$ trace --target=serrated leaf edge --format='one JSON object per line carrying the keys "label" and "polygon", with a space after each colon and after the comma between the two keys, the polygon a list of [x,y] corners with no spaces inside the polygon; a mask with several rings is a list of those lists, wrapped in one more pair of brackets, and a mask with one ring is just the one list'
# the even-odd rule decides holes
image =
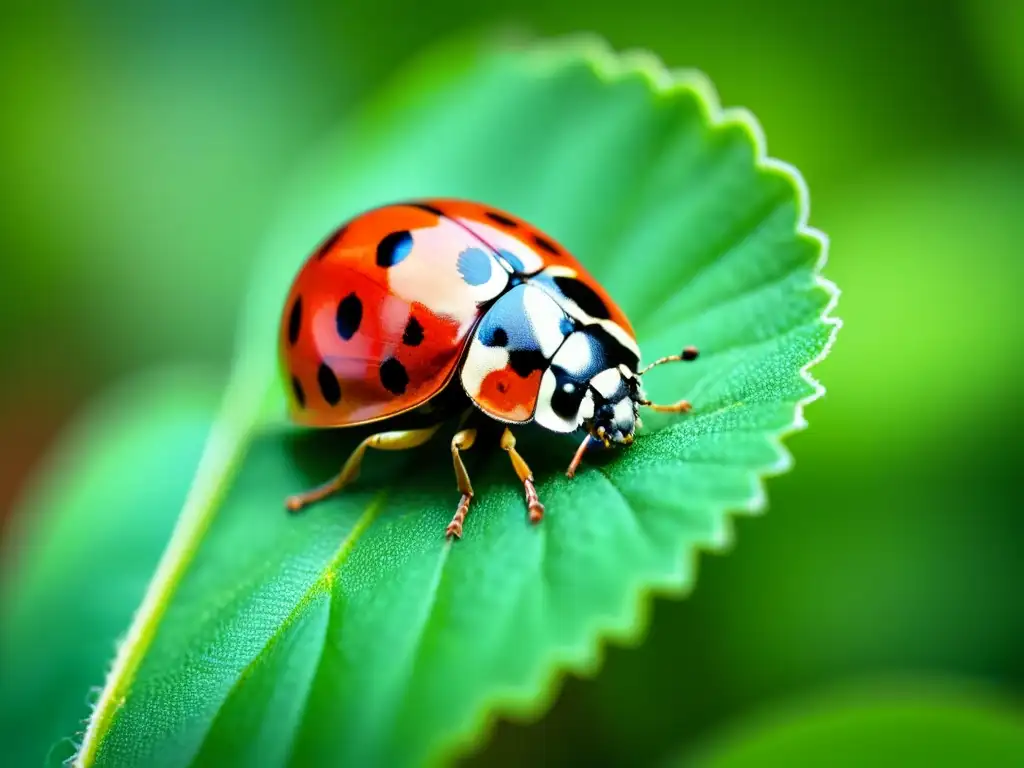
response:
{"label": "serrated leaf edge", "polygon": [[796,234],[816,241],[820,255],[813,269],[814,284],[828,294],[829,300],[818,319],[832,330],[818,355],[801,367],[799,374],[813,392],[796,403],[792,424],[766,436],[777,457],[774,463],[754,472],[756,490],[744,507],[723,509],[725,531],[722,540],[681,553],[680,566],[658,582],[635,583],[636,598],[633,608],[616,617],[602,617],[586,635],[591,641],[566,652],[548,655],[537,690],[512,689],[496,693],[479,706],[478,716],[450,736],[428,759],[431,764],[444,764],[466,755],[485,744],[500,719],[529,723],[535,720],[553,705],[568,674],[583,678],[593,677],[603,665],[606,646],[637,647],[646,635],[654,600],[659,597],[682,599],[696,586],[699,560],[702,553],[724,554],[733,543],[733,519],[738,514],[757,515],[767,510],[766,479],[788,473],[795,461],[782,442],[786,437],[809,426],[804,413],[807,406],[825,395],[825,388],[809,371],[828,356],[843,321],[833,315],[841,293],[836,285],[822,274],[828,260],[829,236],[809,225],[809,190],[800,171],[790,163],[768,156],[766,138],[758,120],[748,108],[722,108],[716,89],[705,73],[695,69],[670,70],[653,52],[636,48],[617,53],[605,39],[593,33],[579,33],[533,45],[527,51],[543,66],[549,67],[583,58],[600,78],[611,83],[637,74],[646,79],[655,97],[669,98],[678,93],[691,91],[704,108],[703,118],[713,132],[736,126],[742,127],[753,145],[755,168],[776,172],[790,181],[795,191],[798,216]]}
{"label": "serrated leaf edge", "polygon": [[[478,715],[453,732],[427,758],[433,764],[449,761],[484,744],[501,717],[528,723],[551,707],[567,674],[591,678],[603,665],[605,647],[612,643],[625,647],[637,647],[645,635],[655,597],[684,598],[696,583],[700,553],[726,551],[733,541],[732,519],[735,514],[761,514],[767,506],[765,479],[790,471],[795,460],[782,443],[788,435],[806,428],[805,407],[825,394],[825,389],[810,373],[810,369],[827,357],[843,321],[832,315],[840,294],[838,287],[821,274],[828,258],[828,236],[809,226],[809,192],[801,173],[792,165],[767,155],[765,134],[755,116],[746,108],[723,108],[710,78],[697,69],[671,70],[652,52],[638,49],[616,53],[604,39],[590,32],[525,44],[527,56],[548,69],[563,62],[584,60],[598,77],[610,82],[637,75],[646,78],[654,96],[664,98],[690,90],[702,105],[704,122],[714,131],[733,125],[742,127],[752,143],[756,168],[775,171],[790,180],[796,193],[798,216],[796,234],[816,240],[820,255],[813,271],[815,283],[831,297],[819,319],[832,329],[819,354],[800,369],[800,377],[814,390],[795,404],[792,425],[767,436],[778,460],[756,473],[756,490],[744,507],[722,510],[726,531],[721,542],[680,553],[691,562],[658,582],[635,583],[633,608],[616,617],[605,617],[584,634],[590,640],[566,652],[550,654],[538,668],[539,683],[494,693],[479,706]],[[215,508],[245,454],[244,436],[263,406],[262,394],[245,386],[246,376],[237,370],[225,390],[221,412],[213,427],[183,509],[140,606],[118,648],[99,697],[90,714],[84,737],[70,764],[83,768],[93,764],[115,714],[125,702],[131,685],[174,593],[214,516]],[[694,574],[685,582],[684,573]]]}

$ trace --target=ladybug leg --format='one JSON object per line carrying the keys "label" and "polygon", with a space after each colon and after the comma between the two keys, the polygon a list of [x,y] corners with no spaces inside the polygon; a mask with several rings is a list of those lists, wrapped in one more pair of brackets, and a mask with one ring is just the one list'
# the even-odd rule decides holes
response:
{"label": "ladybug leg", "polygon": [[317,488],[289,497],[285,502],[289,511],[295,512],[340,490],[356,479],[367,448],[395,451],[415,448],[427,442],[437,431],[441,424],[429,428],[377,433],[364,439],[351,454],[340,472],[332,479]]}
{"label": "ladybug leg", "polygon": [[592,437],[588,434],[580,445],[575,453],[567,470],[567,477],[571,479],[573,478],[582,460],[585,453],[591,445]]}
{"label": "ladybug leg", "polygon": [[532,472],[526,462],[515,449],[516,441],[511,431],[507,427],[503,432],[500,442],[500,447],[508,453],[517,474],[524,486],[526,503],[529,511],[530,522],[537,523],[543,518],[544,508],[540,501],[534,485]]}
{"label": "ladybug leg", "polygon": [[460,454],[461,450],[469,449],[476,440],[476,429],[470,428],[459,431],[453,438],[451,442],[451,451],[458,488],[462,496],[456,512],[446,531],[446,537],[454,536],[458,538],[462,537],[462,527],[473,496],[473,492],[470,480]]}

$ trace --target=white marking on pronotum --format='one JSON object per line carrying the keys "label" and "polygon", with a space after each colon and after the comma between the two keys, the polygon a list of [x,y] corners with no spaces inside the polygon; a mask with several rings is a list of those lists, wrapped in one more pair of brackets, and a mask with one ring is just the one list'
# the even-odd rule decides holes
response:
{"label": "white marking on pronotum", "polygon": [[585,394],[578,411],[577,416],[577,421],[581,422],[584,420],[593,418],[595,407],[592,392],[588,390]]}
{"label": "white marking on pronotum", "polygon": [[619,389],[622,377],[619,371],[613,367],[602,371],[592,378],[590,382],[591,386],[595,389],[606,399],[610,399]]}
{"label": "white marking on pronotum", "polygon": [[557,365],[577,377],[585,376],[594,366],[594,362],[590,337],[586,334],[579,331],[568,336],[552,360],[553,364]]}

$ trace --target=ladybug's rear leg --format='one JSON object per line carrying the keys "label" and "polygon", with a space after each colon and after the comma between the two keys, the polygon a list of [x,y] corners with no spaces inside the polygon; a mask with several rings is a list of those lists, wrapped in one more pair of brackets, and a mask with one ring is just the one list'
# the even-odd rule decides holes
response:
{"label": "ladybug's rear leg", "polygon": [[286,500],[286,506],[290,511],[295,512],[340,490],[356,479],[367,448],[395,451],[415,448],[427,442],[437,432],[441,424],[427,428],[377,433],[364,439],[351,454],[339,474],[326,483],[309,491],[291,496]]}
{"label": "ladybug's rear leg", "polygon": [[451,446],[454,468],[458,486],[462,496],[456,512],[446,531],[446,537],[454,536],[461,538],[463,525],[473,494],[471,483],[460,454],[461,450],[469,449],[476,440],[476,429],[470,428],[459,431],[452,439]]}
{"label": "ladybug's rear leg", "polygon": [[544,507],[540,501],[534,485],[532,472],[526,462],[515,449],[516,441],[511,431],[507,427],[503,432],[500,442],[500,447],[508,453],[517,474],[524,486],[526,503],[529,511],[530,521],[536,523],[542,519],[544,512]]}

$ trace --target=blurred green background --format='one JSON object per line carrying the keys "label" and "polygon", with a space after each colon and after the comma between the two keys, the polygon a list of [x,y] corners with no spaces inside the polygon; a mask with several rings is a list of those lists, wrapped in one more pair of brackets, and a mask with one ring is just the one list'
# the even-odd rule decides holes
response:
{"label": "blurred green background", "polygon": [[814,370],[830,393],[807,411],[812,429],[790,439],[796,470],[769,483],[769,515],[737,522],[733,552],[704,558],[696,591],[684,602],[656,602],[642,649],[611,649],[599,678],[569,681],[546,718],[533,725],[501,725],[477,763],[585,760],[591,764],[642,764],[704,744],[755,715],[820,691],[883,680],[890,698],[939,684],[971,697],[1020,699],[1024,684],[1024,530],[1019,475],[1024,416],[1024,326],[1015,315],[1024,266],[1024,4],[1016,0],[809,2],[597,1],[571,4],[378,1],[364,4],[97,2],[10,5],[0,31],[0,329],[6,346],[0,387],[0,504],[4,520],[30,473],[62,427],[99,392],[124,376],[169,361],[199,362],[226,370],[248,269],[289,174],[313,143],[416,54],[449,34],[505,26],[543,35],[595,30],[619,48],[647,47],[673,67],[697,67],[711,76],[725,105],[749,107],[764,126],[770,154],[797,165],[811,187],[811,223],[831,236],[828,276],[844,291],[837,311],[846,323],[831,358]]}

